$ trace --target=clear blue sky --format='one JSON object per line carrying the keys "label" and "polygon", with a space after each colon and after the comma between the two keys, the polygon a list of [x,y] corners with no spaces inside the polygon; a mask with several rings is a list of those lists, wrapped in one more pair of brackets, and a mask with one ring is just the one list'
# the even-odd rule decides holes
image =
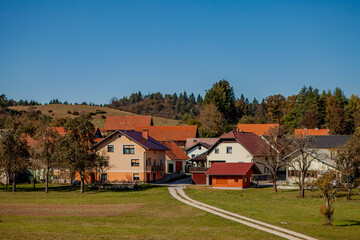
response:
{"label": "clear blue sky", "polygon": [[251,1],[194,1],[120,0],[110,1],[36,0],[32,1],[0,0],[0,92],[14,99],[33,99],[43,103],[57,97],[60,101],[106,103],[114,96],[121,98],[137,91],[144,93],[156,92],[169,93],[186,91],[204,95],[214,82],[224,78],[229,81],[234,88],[237,98],[242,93],[251,100],[255,97],[259,99],[277,93],[287,96],[299,92],[302,86],[312,86],[321,89],[334,89],[337,85],[348,95],[360,93],[360,1]]}

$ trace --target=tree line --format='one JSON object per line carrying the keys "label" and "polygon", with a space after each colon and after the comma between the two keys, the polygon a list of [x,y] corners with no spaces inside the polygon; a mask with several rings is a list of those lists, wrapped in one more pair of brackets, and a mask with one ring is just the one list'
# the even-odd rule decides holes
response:
{"label": "tree line", "polygon": [[91,121],[91,116],[85,115],[72,119],[68,118],[64,124],[64,128],[66,132],[65,136],[60,135],[50,124],[49,118],[43,115],[31,116],[28,114],[12,115],[6,118],[4,130],[2,129],[0,141],[0,172],[6,176],[6,187],[12,181],[12,191],[16,191],[16,184],[22,174],[26,171],[31,170],[32,179],[35,188],[37,173],[35,172],[43,170],[45,178],[45,192],[48,192],[49,179],[52,175],[52,171],[55,167],[69,171],[70,175],[71,181],[77,176],[80,180],[80,190],[83,194],[86,177],[91,172],[97,172],[106,166],[105,156],[97,153],[93,150],[95,129]]}

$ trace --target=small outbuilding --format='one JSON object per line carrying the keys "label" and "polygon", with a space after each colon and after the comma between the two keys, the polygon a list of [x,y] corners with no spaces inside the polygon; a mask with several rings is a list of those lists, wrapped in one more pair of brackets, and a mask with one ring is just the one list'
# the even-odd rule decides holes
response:
{"label": "small outbuilding", "polygon": [[214,187],[232,187],[245,188],[249,188],[251,184],[251,176],[254,174],[261,174],[261,171],[257,167],[255,163],[214,163],[205,173],[209,180],[209,185],[212,185]]}

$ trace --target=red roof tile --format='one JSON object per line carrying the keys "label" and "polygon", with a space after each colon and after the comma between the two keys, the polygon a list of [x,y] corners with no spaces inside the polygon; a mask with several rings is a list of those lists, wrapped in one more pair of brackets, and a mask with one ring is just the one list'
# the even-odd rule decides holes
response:
{"label": "red roof tile", "polygon": [[140,116],[107,116],[105,121],[104,130],[134,130],[139,127],[145,126],[149,126],[153,125],[152,118],[151,116],[144,116],[138,115]]}
{"label": "red roof tile", "polygon": [[295,129],[295,135],[300,135],[304,136],[313,135],[330,135],[330,133],[329,129]]}
{"label": "red roof tile", "polygon": [[206,171],[205,175],[219,175],[236,176],[241,175],[241,176],[245,175],[249,172],[252,167],[256,175],[257,174],[261,174],[260,170],[256,167],[255,163],[215,163]]}
{"label": "red roof tile", "polygon": [[166,151],[166,155],[172,160],[188,160],[189,158],[187,154],[177,145],[172,141],[161,141],[160,143],[167,147],[171,151]]}
{"label": "red roof tile", "polygon": [[279,124],[238,124],[237,131],[250,132],[252,132],[259,136],[260,135],[266,135],[270,129],[271,128],[279,127]]}
{"label": "red roof tile", "polygon": [[196,125],[190,125],[186,126],[151,126],[145,127],[144,126],[134,129],[137,131],[141,131],[144,129],[148,129],[149,131],[149,135],[153,137],[155,139],[159,141],[186,141],[187,138],[193,138],[198,136],[198,130]]}

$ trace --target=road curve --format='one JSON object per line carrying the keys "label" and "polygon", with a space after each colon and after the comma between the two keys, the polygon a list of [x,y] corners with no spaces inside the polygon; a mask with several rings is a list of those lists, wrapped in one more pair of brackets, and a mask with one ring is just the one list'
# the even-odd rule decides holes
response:
{"label": "road curve", "polygon": [[184,203],[207,212],[217,215],[222,217],[245,225],[251,227],[273,234],[281,237],[286,239],[297,240],[304,240],[302,239],[311,240],[316,240],[316,239],[306,235],[266,223],[234,213],[194,200],[187,196],[183,190],[183,187],[168,187],[169,191],[172,196],[176,199]]}

